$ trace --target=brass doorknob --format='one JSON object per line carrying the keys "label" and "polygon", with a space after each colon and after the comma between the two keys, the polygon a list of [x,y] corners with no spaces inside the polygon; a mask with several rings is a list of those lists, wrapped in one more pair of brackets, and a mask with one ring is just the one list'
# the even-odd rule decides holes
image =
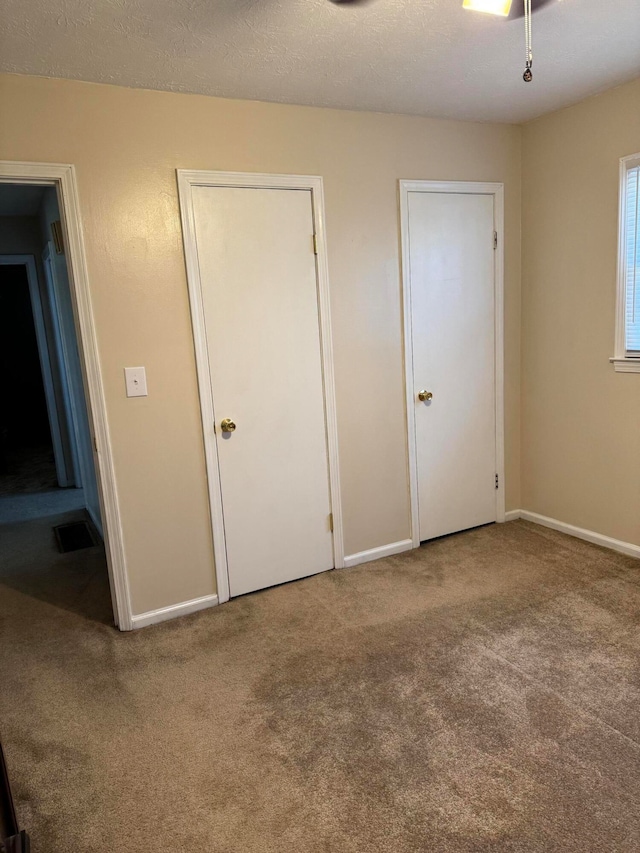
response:
{"label": "brass doorknob", "polygon": [[222,432],[228,433],[232,432],[236,430],[236,424],[230,418],[226,418],[221,421],[221,428]]}
{"label": "brass doorknob", "polygon": [[432,400],[433,396],[432,392],[424,390],[421,390],[418,394],[419,400],[423,402],[428,402]]}

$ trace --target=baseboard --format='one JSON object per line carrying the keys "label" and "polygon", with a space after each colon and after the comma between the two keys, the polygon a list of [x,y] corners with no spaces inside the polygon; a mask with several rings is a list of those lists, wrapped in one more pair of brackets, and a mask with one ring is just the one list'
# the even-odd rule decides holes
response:
{"label": "baseboard", "polygon": [[602,534],[575,526],[540,514],[524,510],[515,510],[507,513],[507,520],[514,520],[518,518],[553,529],[566,534],[632,557],[640,558],[640,546],[612,538]]}
{"label": "baseboard", "polygon": [[362,563],[367,562],[394,555],[409,550],[413,547],[411,539],[406,539],[383,546],[360,552],[344,557],[344,567],[346,568],[355,566]]}
{"label": "baseboard", "polygon": [[521,510],[517,509],[515,510],[510,510],[505,513],[505,522],[513,521],[521,518]]}
{"label": "baseboard", "polygon": [[179,603],[145,613],[132,616],[132,625],[133,629],[141,628],[168,620],[187,615],[218,604],[218,596],[214,594]]}

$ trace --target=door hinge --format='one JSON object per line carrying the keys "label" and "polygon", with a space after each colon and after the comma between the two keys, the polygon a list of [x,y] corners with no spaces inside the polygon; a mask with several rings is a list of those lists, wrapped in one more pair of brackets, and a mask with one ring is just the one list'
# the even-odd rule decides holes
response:
{"label": "door hinge", "polygon": [[495,477],[495,488],[498,489],[499,489],[499,476],[496,472]]}
{"label": "door hinge", "polygon": [[97,439],[95,435],[93,437],[93,443],[95,452],[97,453],[98,451]]}
{"label": "door hinge", "polygon": [[318,245],[317,234],[313,233],[312,238],[313,251],[315,255],[318,255]]}
{"label": "door hinge", "polygon": [[498,235],[497,231],[493,231],[493,248],[497,250],[498,244]]}
{"label": "door hinge", "polygon": [[330,513],[329,516],[329,526],[330,532],[334,532],[333,513]]}

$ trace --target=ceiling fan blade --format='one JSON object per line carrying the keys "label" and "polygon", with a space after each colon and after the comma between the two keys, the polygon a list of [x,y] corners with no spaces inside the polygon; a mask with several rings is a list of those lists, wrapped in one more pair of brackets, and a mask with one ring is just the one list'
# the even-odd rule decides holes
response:
{"label": "ceiling fan blade", "polygon": [[374,1],[372,0],[331,0],[332,3],[339,6],[364,6]]}
{"label": "ceiling fan blade", "polygon": [[[524,17],[524,4],[523,0],[514,0],[511,11],[508,17],[508,20],[518,19]],[[531,5],[533,14],[551,3],[558,2],[558,0],[532,0]]]}
{"label": "ceiling fan blade", "polygon": [[[507,19],[511,20],[524,17],[524,0],[514,0],[511,11]],[[369,4],[375,0],[330,0],[334,5],[343,6],[363,6]],[[559,0],[532,0],[532,12],[535,13],[546,6]]]}

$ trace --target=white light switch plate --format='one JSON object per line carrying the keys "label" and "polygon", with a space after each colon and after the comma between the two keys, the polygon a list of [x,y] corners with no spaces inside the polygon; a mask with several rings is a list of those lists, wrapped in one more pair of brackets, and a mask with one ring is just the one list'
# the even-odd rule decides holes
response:
{"label": "white light switch plate", "polygon": [[128,397],[147,396],[146,372],[144,367],[129,367],[124,369],[125,375],[126,393]]}

